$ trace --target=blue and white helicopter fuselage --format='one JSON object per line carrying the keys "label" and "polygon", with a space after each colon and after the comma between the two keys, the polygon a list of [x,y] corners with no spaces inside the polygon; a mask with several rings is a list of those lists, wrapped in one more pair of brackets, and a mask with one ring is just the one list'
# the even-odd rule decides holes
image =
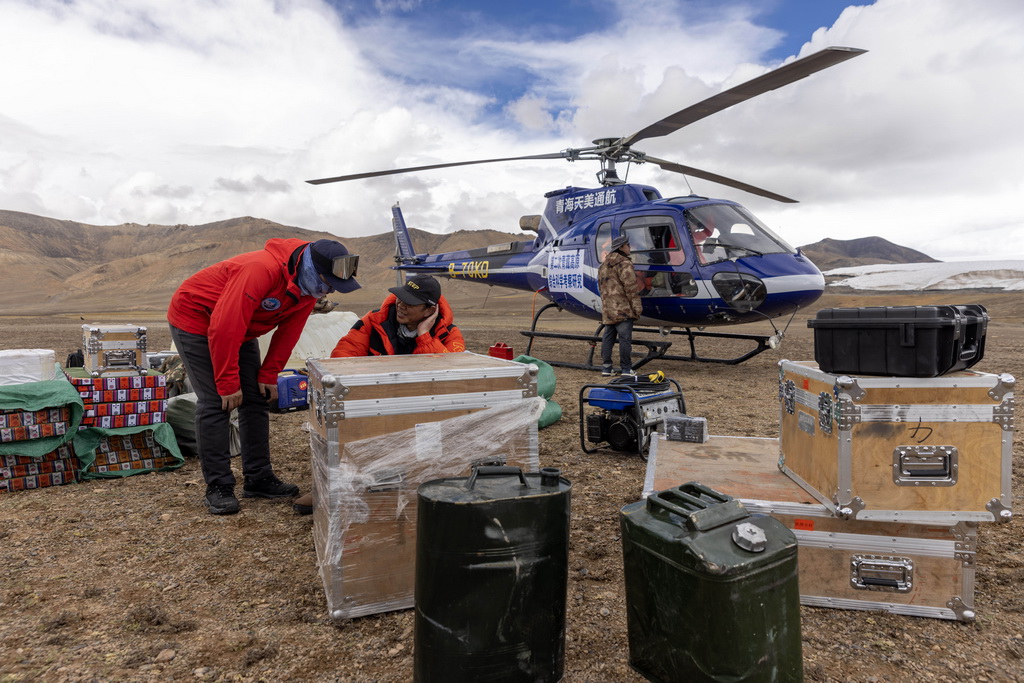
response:
{"label": "blue and white helicopter fuselage", "polygon": [[586,318],[600,321],[602,308],[597,272],[615,236],[628,236],[644,313],[638,324],[662,328],[715,326],[757,321],[791,314],[820,298],[825,280],[817,267],[735,202],[691,196],[664,199],[654,187],[636,184],[620,184],[591,189],[569,187],[546,194],[547,206],[541,216],[523,216],[519,226],[536,234],[534,239],[441,254],[413,254],[400,208],[393,209],[400,264],[398,269],[538,293],[562,309]]}

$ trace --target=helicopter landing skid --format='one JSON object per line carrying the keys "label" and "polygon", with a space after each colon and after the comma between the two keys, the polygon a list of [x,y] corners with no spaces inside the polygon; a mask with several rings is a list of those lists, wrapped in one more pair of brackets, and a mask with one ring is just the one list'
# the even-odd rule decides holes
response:
{"label": "helicopter landing skid", "polygon": [[[553,360],[545,360],[549,365],[587,370],[601,371],[602,367],[600,363],[594,364],[594,355],[603,338],[598,334],[592,335],[529,331],[524,330],[520,333],[530,338],[525,353],[531,355],[532,344],[535,337],[582,341],[588,342],[590,347],[587,362],[582,364]],[[632,365],[635,370],[651,361],[664,358],[671,358],[665,354],[673,342],[669,341],[653,341],[632,339],[633,346],[644,346],[647,350],[646,354]]]}
{"label": "helicopter landing skid", "polygon": [[[667,354],[673,341],[659,340],[650,340],[633,337],[632,345],[646,347],[646,354],[632,365],[635,370],[654,360],[672,360],[735,365],[743,362],[771,348],[768,343],[769,335],[763,335],[694,331],[690,328],[671,330],[667,333],[686,336],[689,343],[690,352],[688,356]],[[537,337],[588,342],[590,348],[586,363],[573,363],[562,361],[542,359],[550,365],[596,371],[603,370],[600,362],[595,363],[594,355],[602,339],[601,333],[605,325],[599,325],[593,335],[574,334],[536,331],[536,327],[541,314],[549,308],[560,308],[556,303],[547,303],[534,316],[530,330],[520,330],[521,334],[530,338],[524,354],[532,356],[532,344]],[[701,357],[696,351],[695,340],[699,337],[754,341],[755,347],[746,353],[731,359]],[[634,332],[662,334],[658,328],[634,328]]]}
{"label": "helicopter landing skid", "polygon": [[[536,331],[537,323],[542,313],[551,308],[562,310],[557,303],[548,303],[539,309],[533,319],[530,330],[520,330],[521,334],[529,338],[528,344],[525,351],[525,355],[531,355],[534,340],[538,337],[588,342],[589,352],[586,363],[573,363],[562,361],[541,359],[553,366],[566,367],[587,370],[602,370],[601,364],[594,364],[594,355],[602,339],[600,333],[604,325],[599,326],[593,335],[546,332]],[[646,347],[646,354],[641,359],[634,363],[633,368],[638,368],[653,360],[663,358],[673,342],[665,340],[649,340],[633,339],[633,345]]]}
{"label": "helicopter landing skid", "polygon": [[[771,348],[768,335],[695,331],[690,328],[668,330],[667,334],[685,335],[689,343],[690,351],[690,356],[674,355],[664,355],[663,359],[694,362],[713,363],[733,365],[739,364]],[[706,358],[698,355],[696,351],[695,342],[696,337],[702,337],[750,341],[756,345],[753,349],[741,355],[731,359],[713,358]],[[634,332],[662,334],[658,328],[634,328]]]}

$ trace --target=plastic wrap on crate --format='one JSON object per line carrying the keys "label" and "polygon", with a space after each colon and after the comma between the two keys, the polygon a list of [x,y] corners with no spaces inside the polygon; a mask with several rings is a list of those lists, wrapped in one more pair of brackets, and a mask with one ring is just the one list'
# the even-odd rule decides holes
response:
{"label": "plastic wrap on crate", "polygon": [[70,444],[65,444],[50,452],[38,457],[32,457],[16,455],[0,455],[0,493],[35,489],[68,484],[76,482],[79,463]]}
{"label": "plastic wrap on crate", "polygon": [[37,382],[0,386],[0,410],[5,411],[9,423],[12,419],[11,415],[20,414],[16,421],[22,421],[27,413],[33,414],[33,419],[40,411],[67,410],[69,417],[64,430],[54,429],[52,434],[26,440],[7,440],[0,437],[0,455],[18,455],[32,457],[40,457],[55,450],[60,446],[70,441],[82,420],[84,413],[84,405],[78,391],[60,374],[57,379]]}
{"label": "plastic wrap on crate", "polygon": [[[421,483],[435,479],[469,475],[474,464],[528,463],[523,471],[538,471],[539,463],[536,423],[545,406],[544,398],[533,397],[514,404],[504,405],[444,420],[419,424],[412,428],[343,444],[338,464],[328,464],[328,445],[313,429],[309,430],[312,451],[314,497],[317,514],[325,513],[326,525],[313,525],[319,547],[325,548],[318,567],[325,586],[331,585],[332,575],[347,561],[358,562],[358,553],[352,558],[344,557],[347,533],[351,526],[379,519],[397,519],[409,505],[415,506],[417,488]],[[361,614],[370,614],[411,606],[411,590],[384,596],[380,604],[363,606]],[[328,608],[333,615],[341,608],[341,597],[328,590]],[[367,492],[388,491],[395,495],[386,499],[387,509],[381,509],[381,498],[371,498]],[[379,542],[390,546],[397,539],[382,537]],[[509,443],[519,445],[517,450],[510,452]],[[531,439],[516,438],[524,434],[533,434]],[[362,468],[353,463],[366,463]]]}
{"label": "plastic wrap on crate", "polygon": [[[77,431],[74,438],[74,449],[81,462],[81,479],[122,477],[154,471],[164,471],[178,468],[185,463],[178,446],[173,429],[166,422],[155,425],[110,429],[91,427]],[[139,447],[125,446],[125,438],[131,443],[138,442]]]}
{"label": "plastic wrap on crate", "polygon": [[55,351],[47,349],[8,349],[0,351],[0,385],[18,385],[28,383],[54,380],[56,376],[56,370]]}

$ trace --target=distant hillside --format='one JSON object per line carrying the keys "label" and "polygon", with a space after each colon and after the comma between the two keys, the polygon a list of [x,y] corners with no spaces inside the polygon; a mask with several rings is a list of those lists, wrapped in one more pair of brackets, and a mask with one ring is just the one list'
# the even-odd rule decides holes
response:
{"label": "distant hillside", "polygon": [[[394,264],[394,237],[390,233],[358,238],[344,238],[251,217],[242,217],[195,226],[183,225],[170,226],[130,224],[97,226],[9,211],[0,211],[0,313],[110,312],[164,308],[177,285],[191,274],[211,264],[243,252],[260,249],[270,237],[293,237],[310,240],[325,238],[340,239],[352,251],[361,255],[359,279],[364,288],[352,297],[360,301],[380,301],[386,288],[395,285],[396,273],[387,268]],[[411,229],[412,243],[420,253],[476,248],[526,238],[499,231],[463,231],[442,235]],[[470,286],[474,296],[482,296],[483,288],[463,283],[445,283],[445,291],[454,298]]]}
{"label": "distant hillside", "polygon": [[[386,289],[396,283],[396,273],[390,270],[395,248],[392,233],[348,239],[252,217],[242,217],[200,225],[143,225],[131,223],[114,226],[96,226],[0,209],[0,314],[63,313],[110,313],[164,308],[177,285],[195,271],[239,253],[260,249],[271,237],[294,237],[311,240],[325,237],[339,239],[361,256],[359,277],[363,289],[344,298],[357,310],[382,299]],[[936,262],[926,255],[877,237],[849,240],[826,239],[801,249],[822,271],[840,267],[874,264]],[[414,229],[410,231],[416,251],[431,253],[468,249],[525,239],[529,236],[489,230],[465,231],[441,235]],[[444,281],[443,287],[447,297],[462,300],[467,305],[514,294],[507,289],[481,287],[479,282]]]}
{"label": "distant hillside", "polygon": [[894,244],[881,237],[868,237],[848,240],[825,239],[813,244],[800,247],[804,254],[822,271],[843,267],[878,264],[919,263],[933,263],[938,261],[920,252]]}

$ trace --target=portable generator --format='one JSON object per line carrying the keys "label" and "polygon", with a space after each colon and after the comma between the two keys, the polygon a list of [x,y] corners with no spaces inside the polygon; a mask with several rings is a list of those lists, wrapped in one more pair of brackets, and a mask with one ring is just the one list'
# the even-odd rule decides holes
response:
{"label": "portable generator", "polygon": [[606,443],[614,450],[636,452],[646,461],[651,436],[657,426],[670,417],[686,416],[685,402],[679,383],[660,372],[645,376],[623,375],[606,384],[589,384],[582,387],[579,395],[580,441],[583,452],[592,453],[599,449],[586,445]]}
{"label": "portable generator", "polygon": [[271,405],[272,412],[282,413],[305,409],[308,404],[308,376],[294,369],[287,369],[279,373],[277,381],[278,389],[278,398],[277,403]]}

